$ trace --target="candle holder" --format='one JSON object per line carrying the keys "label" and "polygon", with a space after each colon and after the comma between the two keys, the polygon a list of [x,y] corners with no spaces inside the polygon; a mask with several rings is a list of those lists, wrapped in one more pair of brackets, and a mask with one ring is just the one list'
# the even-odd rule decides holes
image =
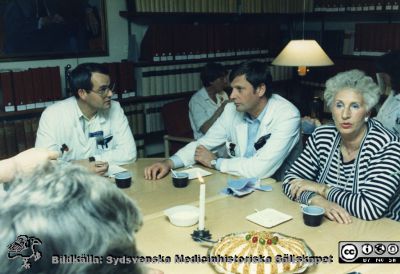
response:
{"label": "candle holder", "polygon": [[200,230],[196,229],[196,231],[195,229],[191,235],[193,240],[197,242],[206,241],[211,239],[212,237],[211,232],[210,234],[209,230]]}

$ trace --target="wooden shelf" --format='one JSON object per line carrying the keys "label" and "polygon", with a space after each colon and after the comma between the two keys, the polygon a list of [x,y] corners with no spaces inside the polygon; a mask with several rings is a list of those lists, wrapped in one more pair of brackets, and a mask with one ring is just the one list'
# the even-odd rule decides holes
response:
{"label": "wooden shelf", "polygon": [[[160,101],[164,100],[173,99],[185,98],[193,95],[195,91],[191,91],[187,92],[174,94],[171,94],[151,96],[140,96],[117,100],[122,105],[130,103],[149,102]],[[21,111],[5,112],[0,112],[0,119],[6,119],[11,118],[12,120],[20,118],[26,118],[37,117],[42,113],[45,108],[38,109],[34,109]]]}
{"label": "wooden shelf", "polygon": [[[172,23],[191,22],[224,23],[247,22],[284,22],[289,19],[294,20],[303,20],[303,13],[256,13],[252,14],[246,13],[193,13],[178,12],[174,13],[154,12],[137,12],[119,11],[120,16],[125,18],[137,24],[147,25],[153,23]],[[334,20],[363,21],[373,21],[375,20],[392,22],[394,20],[400,18],[400,10],[396,11],[356,11],[334,12],[307,12],[305,15],[305,21],[323,20],[328,21]]]}
{"label": "wooden shelf", "polygon": [[238,55],[232,56],[216,57],[210,58],[181,60],[161,61],[155,62],[157,61],[144,61],[134,62],[135,67],[161,66],[173,65],[184,64],[203,63],[208,62],[218,62],[232,60],[239,60],[244,59],[244,60],[256,58],[271,58],[275,57],[268,54],[251,54],[249,55]]}
{"label": "wooden shelf", "polygon": [[248,22],[284,22],[287,16],[302,18],[302,13],[285,14],[271,13],[258,13],[254,14],[242,13],[195,13],[177,12],[173,13],[157,12],[137,12],[119,11],[120,16],[140,25],[146,25],[154,23],[180,23],[185,22],[190,23],[195,22],[218,23],[232,23],[239,22],[243,23]]}
{"label": "wooden shelf", "polygon": [[0,112],[0,118],[3,119],[8,120],[11,118],[13,119],[11,120],[22,118],[30,118],[39,116],[42,112],[43,112],[44,108],[39,108],[41,109],[33,109],[21,111],[5,112]]}
{"label": "wooden shelf", "polygon": [[306,15],[306,21],[309,19],[314,20],[318,20],[322,19],[326,21],[335,21],[339,20],[344,21],[349,21],[353,22],[358,21],[374,21],[374,20],[391,22],[395,19],[400,19],[400,10],[398,11],[356,11],[334,12],[314,12]]}
{"label": "wooden shelf", "polygon": [[189,97],[195,93],[195,91],[190,91],[188,92],[179,93],[171,94],[160,95],[150,96],[142,96],[132,97],[120,100],[118,101],[123,105],[131,103],[148,102],[150,102],[159,101],[172,99],[176,99]]}

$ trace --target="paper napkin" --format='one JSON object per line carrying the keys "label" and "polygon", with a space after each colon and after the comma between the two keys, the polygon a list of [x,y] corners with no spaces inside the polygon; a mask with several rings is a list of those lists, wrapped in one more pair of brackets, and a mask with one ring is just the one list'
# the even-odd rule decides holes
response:
{"label": "paper napkin", "polygon": [[261,186],[260,184],[260,180],[257,178],[243,178],[239,179],[228,179],[227,188],[224,188],[222,191],[223,194],[228,194],[240,197],[251,193],[255,190],[267,191],[271,191],[273,187],[269,186]]}
{"label": "paper napkin", "polygon": [[283,213],[271,208],[268,208],[261,211],[251,214],[246,217],[246,219],[252,222],[267,228],[270,228],[287,221],[292,219],[292,216]]}
{"label": "paper napkin", "polygon": [[199,175],[203,177],[207,176],[212,175],[212,173],[203,169],[199,168],[195,167],[197,168],[191,168],[184,170],[178,171],[181,172],[188,173],[189,175],[189,180],[193,179],[197,179],[198,174]]}
{"label": "paper napkin", "polygon": [[107,174],[108,174],[109,177],[115,177],[115,174],[126,171],[128,170],[117,165],[110,164],[108,170]]}

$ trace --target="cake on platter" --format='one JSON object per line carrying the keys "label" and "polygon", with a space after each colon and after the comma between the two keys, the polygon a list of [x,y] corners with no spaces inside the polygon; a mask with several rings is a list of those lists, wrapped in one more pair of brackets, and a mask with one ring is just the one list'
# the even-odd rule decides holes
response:
{"label": "cake on platter", "polygon": [[258,231],[247,232],[230,234],[221,238],[214,246],[209,249],[209,257],[215,259],[211,262],[217,272],[229,274],[237,273],[244,274],[267,274],[290,273],[301,273],[309,266],[305,259],[313,253],[302,240],[284,235],[276,232]]}

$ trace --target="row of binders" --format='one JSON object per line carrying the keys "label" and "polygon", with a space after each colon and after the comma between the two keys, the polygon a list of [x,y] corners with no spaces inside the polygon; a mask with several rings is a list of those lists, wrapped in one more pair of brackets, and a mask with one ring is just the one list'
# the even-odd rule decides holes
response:
{"label": "row of binders", "polygon": [[27,70],[11,71],[0,71],[0,87],[2,96],[2,100],[0,103],[2,107],[2,110],[8,112],[17,110],[18,111],[39,108],[43,108],[62,98],[61,82],[60,71],[58,66],[55,67],[31,68]]}
{"label": "row of binders", "polygon": [[[137,94],[140,96],[151,96],[171,94],[190,92],[200,89],[202,85],[200,78],[200,73],[205,64],[205,61],[200,63],[168,65],[163,65],[140,67],[135,67],[135,76],[137,83]],[[273,81],[280,81],[290,79],[292,78],[292,70],[290,67],[270,66]],[[229,71],[236,65],[248,59],[243,59],[239,60],[232,60],[219,62]],[[270,62],[272,58],[252,58],[262,62]]]}
{"label": "row of binders", "polygon": [[314,11],[317,12],[371,12],[379,11],[377,12],[386,11],[399,11],[399,1],[387,0],[314,0]]}
{"label": "row of binders", "polygon": [[37,118],[23,119],[10,121],[0,122],[0,159],[8,158],[15,155],[20,152],[33,147],[35,143],[36,134],[38,126],[39,121],[39,117],[35,117]]}
{"label": "row of binders", "polygon": [[336,58],[334,66],[320,67],[312,67],[306,76],[302,77],[301,82],[302,84],[313,87],[324,88],[327,80],[335,75],[340,72],[347,71],[353,69],[358,69],[364,71],[368,75],[374,78],[375,76],[376,69],[373,62],[369,59],[349,58],[342,58],[344,59]]}
{"label": "row of binders", "polygon": [[[8,158],[13,156],[27,149],[34,147],[39,121],[39,117],[34,117],[36,118],[22,119],[10,121],[0,122],[0,160]],[[136,145],[137,147],[138,157],[144,157],[144,138],[135,138]],[[135,120],[133,124],[129,119],[131,129],[135,128],[140,127],[139,120]],[[133,114],[126,113],[128,120]],[[141,119],[143,122],[143,111]]]}
{"label": "row of binders", "polygon": [[252,13],[250,14],[259,13],[278,13],[285,14],[307,12],[313,12],[314,0],[254,0],[241,0],[238,12],[241,13]]}
{"label": "row of binders", "polygon": [[140,135],[145,133],[144,110],[143,104],[138,104],[128,103],[130,104],[126,104],[122,105],[122,107],[126,116],[133,135]]}
{"label": "row of binders", "polygon": [[235,13],[238,11],[237,0],[128,0],[128,11],[145,12],[159,12],[161,13],[174,12],[201,13]]}
{"label": "row of binders", "polygon": [[[65,95],[72,96],[72,92],[63,93],[62,90],[60,70],[58,66],[54,67],[32,68],[25,70],[6,70],[0,71],[0,111],[10,112],[44,108],[63,98]],[[115,90],[114,99],[122,99],[135,96],[134,63],[129,61],[104,63],[108,68],[110,74],[111,82],[115,83]]]}
{"label": "row of binders", "polygon": [[102,64],[108,67],[108,69],[111,83],[115,84],[114,94],[113,99],[123,99],[136,96],[135,90],[134,67],[134,63],[131,61],[126,61],[124,60],[120,62],[114,62],[104,63]]}
{"label": "row of binders", "polygon": [[125,104],[122,106],[133,134],[134,135],[138,136],[149,133],[156,132],[164,130],[164,124],[163,119],[161,115],[161,110],[164,105],[174,100],[162,100],[164,101],[153,102],[141,104]]}
{"label": "row of binders", "polygon": [[[18,153],[30,148],[34,147],[40,116],[36,117],[0,122],[0,159],[4,159],[15,155]],[[162,106],[171,101],[161,101],[163,102],[158,102],[143,104],[126,104],[122,106],[126,116],[133,135],[135,136],[135,139],[138,150],[139,157],[144,157],[144,138],[143,134],[148,133],[162,131],[164,130],[164,123],[160,113]]]}
{"label": "row of binders", "polygon": [[144,12],[165,13],[169,12],[192,13],[298,13],[304,10],[303,3],[305,6],[305,11],[310,13],[313,9],[313,4],[314,0],[304,0],[305,4],[302,0],[168,0],[128,0],[128,9],[138,12]]}
{"label": "row of binders", "polygon": [[201,59],[219,57],[237,56],[239,55],[276,53],[283,48],[284,43],[279,24],[252,23],[246,24],[204,24],[151,24],[147,30],[141,43],[140,60],[151,61],[160,61],[183,60]]}
{"label": "row of binders", "polygon": [[144,105],[145,113],[145,117],[146,133],[151,133],[165,130],[163,116],[162,118],[161,112],[163,105],[171,101],[171,100],[167,101],[146,103]]}
{"label": "row of binders", "polygon": [[371,55],[375,56],[380,55],[390,50],[400,50],[400,23],[365,23],[363,24],[356,24],[355,27],[354,55]]}

